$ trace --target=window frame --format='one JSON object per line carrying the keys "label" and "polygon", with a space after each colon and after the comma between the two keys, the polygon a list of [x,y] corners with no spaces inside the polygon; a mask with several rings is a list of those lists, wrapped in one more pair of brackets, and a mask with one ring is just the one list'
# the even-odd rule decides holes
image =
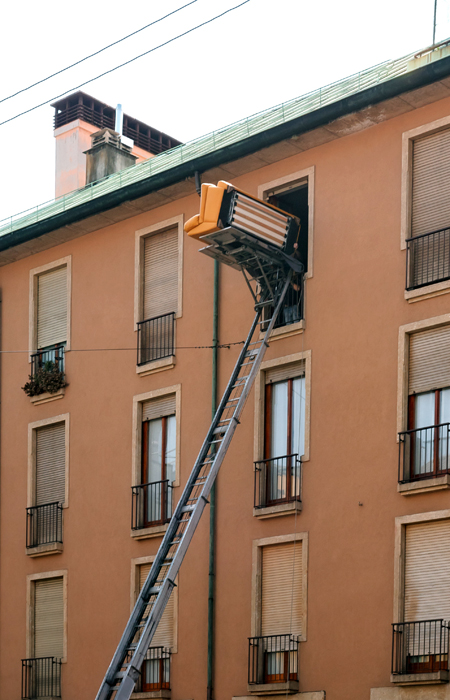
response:
{"label": "window frame", "polygon": [[26,577],[26,658],[33,658],[34,652],[34,615],[35,603],[34,588],[36,581],[54,578],[63,578],[63,656],[60,663],[67,663],[67,589],[68,569],[62,569],[60,570],[30,574]]}
{"label": "window frame", "polygon": [[69,442],[70,438],[70,414],[66,413],[57,416],[33,422],[28,424],[28,448],[27,471],[27,508],[35,507],[36,473],[36,434],[37,430],[43,427],[59,423],[64,423],[65,427],[65,498],[62,508],[68,508],[69,504],[69,464],[70,446]]}
{"label": "window frame", "polygon": [[275,536],[253,540],[252,545],[251,617],[251,637],[261,637],[262,609],[262,547],[278,544],[294,542],[302,542],[302,608],[303,612],[302,621],[302,635],[298,637],[300,642],[307,641],[307,599],[308,577],[308,552],[309,532],[301,532]]}
{"label": "window frame", "polygon": [[406,526],[410,524],[450,519],[450,509],[427,512],[395,517],[395,535],[394,548],[395,552],[394,563],[394,589],[393,624],[404,622],[404,591],[406,548]]}
{"label": "window frame", "polygon": [[31,363],[31,355],[37,351],[37,302],[38,278],[41,274],[65,267],[67,268],[67,324],[66,343],[65,350],[70,352],[71,346],[71,300],[72,278],[72,256],[70,255],[53,262],[31,269],[29,273],[29,363]]}
{"label": "window frame", "polygon": [[302,463],[310,460],[310,416],[311,394],[311,349],[301,352],[262,362],[261,366],[255,381],[255,404],[254,427],[254,463],[264,459],[265,449],[265,445],[266,413],[265,409],[266,393],[266,371],[274,367],[300,362],[304,360],[305,370],[305,411],[304,422],[305,441],[304,454],[302,457]]}
{"label": "window frame", "polygon": [[[139,569],[140,565],[144,564],[153,563],[157,555],[149,555],[143,557],[133,558],[131,561],[130,597],[130,614],[133,610],[139,593],[139,578],[140,580]],[[171,649],[171,654],[178,653],[178,592],[178,575],[175,580],[175,586],[172,591],[171,596],[174,596],[174,632],[173,637],[174,645]]]}
{"label": "window frame", "polygon": [[183,263],[184,225],[184,215],[182,214],[135,231],[135,278],[134,301],[134,331],[137,332],[138,326],[137,324],[143,320],[144,278],[144,252],[145,238],[175,228],[179,229],[178,230],[178,307],[174,317],[177,319],[182,317],[182,309]]}
{"label": "window frame", "polygon": [[[132,420],[132,458],[131,487],[141,484],[142,464],[142,428],[143,404],[149,400],[161,398],[175,393],[176,410],[175,408],[176,424],[176,446],[175,469],[175,479],[173,482],[173,487],[180,486],[181,441],[181,384],[177,384],[171,386],[143,393],[133,397]],[[131,530],[131,537],[136,538],[143,538],[160,536],[167,528],[167,524],[152,526],[138,530]]]}
{"label": "window frame", "polygon": [[[413,151],[414,141],[421,137],[439,132],[450,128],[450,115],[419,126],[402,133],[402,170],[401,193],[401,211],[400,250],[406,250],[407,246],[406,241],[411,235],[412,213],[412,185],[413,163]],[[442,282],[437,282],[409,291],[404,290],[404,298],[410,303],[450,292],[450,279]]]}

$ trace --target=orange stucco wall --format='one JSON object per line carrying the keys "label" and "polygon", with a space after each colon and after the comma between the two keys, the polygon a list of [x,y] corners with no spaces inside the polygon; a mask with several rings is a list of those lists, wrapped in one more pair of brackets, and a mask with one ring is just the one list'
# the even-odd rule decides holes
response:
{"label": "orange stucco wall", "polygon": [[[307,641],[300,646],[300,690],[326,690],[329,700],[358,700],[369,697],[370,688],[389,685],[394,576],[394,517],[450,507],[446,490],[407,498],[397,493],[396,401],[398,327],[403,324],[450,312],[449,294],[408,305],[404,298],[405,252],[400,249],[401,132],[450,114],[449,98],[245,175],[229,178],[242,189],[256,195],[258,185],[314,165],[315,173],[314,277],[306,282],[306,332],[271,343],[266,360],[307,349],[312,351],[311,458],[304,466],[302,514],[260,521],[252,516],[254,408],[252,394],[218,479],[215,698],[221,700],[247,695],[247,639],[251,633],[251,550],[253,539],[297,532],[309,532]],[[126,622],[130,604],[130,559],[156,553],[160,539],[133,541],[130,536],[132,396],[181,382],[181,480],[184,484],[207,429],[211,411],[211,350],[178,349],[175,368],[145,377],[136,376],[136,336],[133,325],[135,231],[182,213],[190,218],[199,208],[196,194],[3,267],[0,271],[2,294],[2,350],[27,350],[29,269],[72,254],[72,351],[66,354],[68,386],[64,399],[35,407],[21,390],[29,372],[27,353],[1,355],[1,530],[0,611],[1,615],[0,700],[20,698],[20,660],[26,656],[26,574],[68,569],[68,657],[62,671],[64,700],[93,699]],[[70,412],[70,504],[64,514],[64,553],[32,560],[25,555],[25,524],[28,422]],[[179,576],[178,652],[172,656],[172,695],[174,700],[206,697],[208,525],[207,513],[198,529]],[[183,315],[177,322],[177,346],[211,344],[213,261],[198,253],[199,243],[186,237],[184,246]],[[220,343],[243,340],[253,317],[250,295],[238,272],[222,266],[220,288]],[[239,349],[219,350],[220,388],[224,388]]]}

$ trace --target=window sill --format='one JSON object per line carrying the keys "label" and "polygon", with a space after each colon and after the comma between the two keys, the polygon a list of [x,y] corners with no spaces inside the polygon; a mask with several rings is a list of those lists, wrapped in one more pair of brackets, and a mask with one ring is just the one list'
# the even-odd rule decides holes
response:
{"label": "window sill", "polygon": [[293,514],[293,513],[302,511],[302,502],[298,501],[291,501],[293,502],[279,504],[271,506],[267,506],[262,508],[253,508],[253,516],[260,519],[264,519]]}
{"label": "window sill", "polygon": [[31,548],[26,548],[26,555],[30,557],[37,557],[54,554],[58,554],[63,552],[63,543],[52,543],[50,544],[44,544]]}
{"label": "window sill", "polygon": [[[272,331],[270,335],[270,341],[274,340],[273,341],[286,338],[303,333],[305,326],[305,321],[303,318],[301,321],[277,328]],[[264,333],[260,333],[260,339],[264,338]]]}
{"label": "window sill", "polygon": [[134,700],[139,700],[152,699],[157,700],[162,698],[166,699],[171,697],[171,689],[162,689],[157,691],[145,692],[140,692],[132,693],[131,698]]}
{"label": "window sill", "polygon": [[282,695],[298,693],[299,687],[299,682],[293,680],[283,683],[274,683],[256,684],[248,685],[248,692],[252,695]]}
{"label": "window sill", "polygon": [[404,297],[409,303],[412,303],[444,294],[450,293],[450,280],[446,280],[442,282],[438,282],[416,289],[404,292]]}
{"label": "window sill", "polygon": [[168,527],[168,523],[162,525],[157,525],[152,527],[139,529],[140,530],[131,530],[131,537],[138,540],[152,538],[162,536],[166,531]]}
{"label": "window sill", "polygon": [[146,376],[162,371],[166,370],[171,369],[175,366],[175,356],[173,355],[168,357],[167,357],[160,360],[156,360],[136,367],[136,373],[142,377]]}
{"label": "window sill", "polygon": [[391,674],[391,682],[397,685],[403,686],[420,685],[430,685],[448,683],[449,679],[449,671],[441,670],[433,673],[411,674]]}
{"label": "window sill", "polygon": [[441,490],[450,488],[450,474],[444,474],[444,475],[437,477],[424,480],[405,483],[398,483],[397,487],[397,491],[405,496],[417,494],[426,493],[433,491]]}
{"label": "window sill", "polygon": [[54,393],[49,393],[47,392],[36,396],[30,397],[30,402],[34,405],[38,405],[61,399],[65,396],[65,386]]}

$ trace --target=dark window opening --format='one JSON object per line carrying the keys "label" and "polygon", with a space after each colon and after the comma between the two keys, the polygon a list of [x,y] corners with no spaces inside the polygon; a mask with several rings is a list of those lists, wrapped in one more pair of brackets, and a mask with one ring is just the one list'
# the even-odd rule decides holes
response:
{"label": "dark window opening", "polygon": [[268,202],[299,218],[301,225],[299,239],[299,257],[304,266],[305,271],[307,271],[308,255],[308,183],[305,183],[293,189],[280,193],[274,194],[268,197]]}

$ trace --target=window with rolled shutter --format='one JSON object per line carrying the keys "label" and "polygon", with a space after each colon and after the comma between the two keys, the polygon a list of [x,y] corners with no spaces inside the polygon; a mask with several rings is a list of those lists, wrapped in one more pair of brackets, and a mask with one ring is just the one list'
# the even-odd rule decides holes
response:
{"label": "window with rolled shutter", "polygon": [[176,397],[175,393],[170,395],[164,396],[144,402],[142,406],[142,421],[151,420],[167,416],[174,415],[176,411]]}
{"label": "window with rolled shutter", "polygon": [[411,622],[440,619],[450,620],[450,520],[440,520],[436,521],[411,524],[406,526],[405,555],[404,610],[404,622]]}
{"label": "window with rolled shutter", "polygon": [[450,386],[450,325],[417,332],[410,335],[409,362],[409,394],[419,393]]}
{"label": "window with rolled shutter", "polygon": [[442,131],[416,139],[413,143],[412,192],[412,236],[416,236],[447,228],[450,224],[450,128]]}
{"label": "window with rolled shutter", "polygon": [[34,582],[34,657],[48,657],[63,658],[63,650],[64,615],[63,594],[63,577],[40,580]]}
{"label": "window with rolled shutter", "polygon": [[[169,649],[174,646],[174,623],[175,601],[175,594],[172,592],[156,631],[151,643],[152,648],[160,646]],[[141,590],[150,571],[151,563],[139,565],[139,590]]]}
{"label": "window with rolled shutter", "polygon": [[270,545],[262,547],[262,573],[261,580],[262,584],[261,599],[261,636],[278,635],[302,635],[303,613],[303,578],[302,541]]}
{"label": "window with rolled shutter", "polygon": [[143,321],[173,312],[177,313],[178,307],[178,228],[166,231],[144,238],[144,278],[143,301]]}
{"label": "window with rolled shutter", "polygon": [[37,279],[37,349],[41,349],[56,344],[65,342],[67,339],[67,267],[62,267],[55,270],[40,274]]}
{"label": "window with rolled shutter", "polygon": [[65,423],[58,423],[36,429],[36,482],[35,505],[39,506],[57,501],[61,503],[65,502]]}

